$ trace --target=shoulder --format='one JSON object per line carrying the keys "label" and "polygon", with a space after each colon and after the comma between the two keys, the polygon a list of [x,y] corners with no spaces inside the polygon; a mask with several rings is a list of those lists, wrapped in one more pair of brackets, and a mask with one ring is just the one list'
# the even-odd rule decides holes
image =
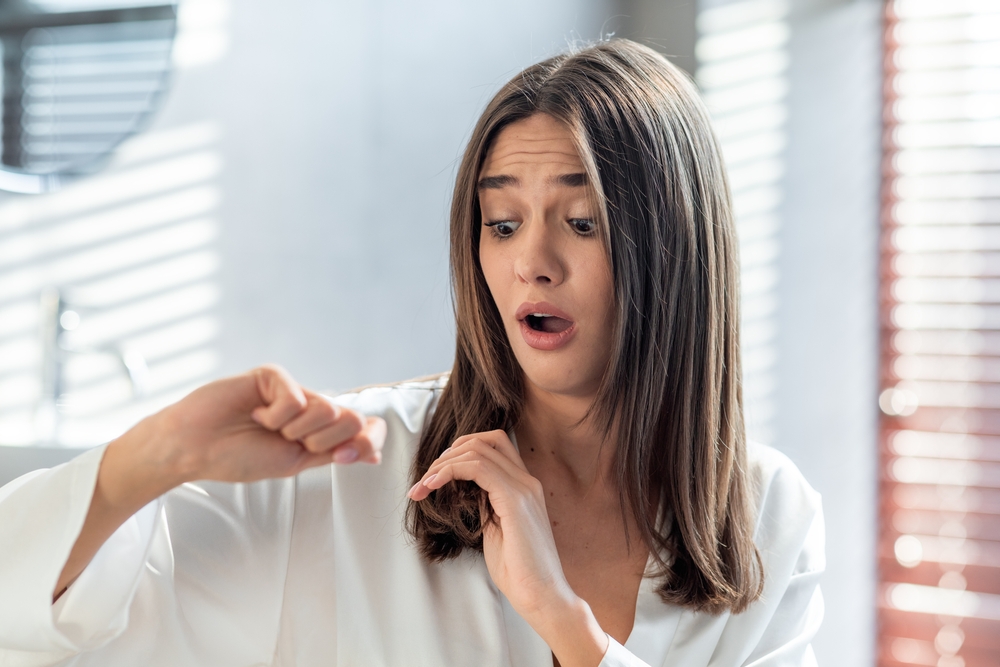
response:
{"label": "shoulder", "polygon": [[790,574],[824,570],[825,565],[821,495],[813,489],[795,465],[786,455],[771,447],[752,442],[747,445],[748,477],[751,482],[751,496],[757,509],[755,532],[755,540],[767,567],[768,561],[785,561],[789,556],[793,557]]}
{"label": "shoulder", "polygon": [[[740,614],[726,615],[725,628],[714,649],[713,664],[753,665],[814,665],[810,643],[823,617],[823,605],[819,582],[825,567],[822,511],[820,497],[789,458],[773,448],[750,442],[747,453],[747,474],[756,511],[754,539],[764,570],[763,590],[760,597]],[[697,616],[709,628],[714,617]]]}
{"label": "shoulder", "polygon": [[772,447],[752,441],[747,446],[748,473],[759,501],[764,502],[762,506],[783,505],[790,502],[802,503],[810,508],[819,508],[820,496],[809,484],[793,462],[784,454]]}
{"label": "shoulder", "polygon": [[426,420],[436,406],[441,393],[447,383],[449,374],[443,373],[434,376],[389,384],[368,386],[330,397],[334,403],[357,411],[368,416],[378,416],[385,419],[390,430],[402,428],[415,435],[421,431]]}

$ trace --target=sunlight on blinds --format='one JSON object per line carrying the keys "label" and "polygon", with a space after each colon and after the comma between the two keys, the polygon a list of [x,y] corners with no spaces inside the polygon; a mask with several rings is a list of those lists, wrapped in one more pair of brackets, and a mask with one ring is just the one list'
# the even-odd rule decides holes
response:
{"label": "sunlight on blinds", "polygon": [[[172,52],[172,60],[175,67],[183,69],[202,66],[217,61],[225,55],[229,48],[228,24],[232,10],[232,0],[183,0],[178,3],[178,28]],[[32,3],[52,12],[115,8],[123,5],[138,6],[166,3],[167,0],[111,0],[36,0]]]}
{"label": "sunlight on blinds", "polygon": [[0,445],[34,444],[94,445],[112,438],[145,415],[173,401],[210,377],[217,364],[216,338],[219,325],[212,309],[219,297],[216,211],[221,196],[217,181],[222,165],[217,146],[218,130],[212,123],[200,123],[142,135],[123,145],[107,170],[52,195],[9,195],[0,200]]}
{"label": "sunlight on blinds", "polygon": [[886,29],[886,150],[883,229],[883,389],[879,401],[883,414],[883,519],[880,554],[880,666],[931,665],[942,667],[997,665],[1000,654],[1000,3],[980,0],[889,0]]}
{"label": "sunlight on blinds", "polygon": [[[0,195],[0,445],[93,446],[114,437],[143,417],[178,399],[213,376],[218,366],[218,208],[222,194],[218,183],[222,168],[218,125],[202,120],[135,136],[116,150],[113,160],[97,175],[86,177],[57,192],[38,196]],[[231,0],[185,0],[179,4],[177,33],[170,56],[175,74],[218,62],[228,51],[228,27],[232,6]],[[54,12],[120,6],[118,0],[46,0],[37,3]],[[63,90],[62,103],[79,101],[74,90]]]}
{"label": "sunlight on blinds", "polygon": [[710,111],[723,148],[731,185],[741,250],[742,328],[745,403],[750,437],[763,442],[773,442],[776,391],[778,279],[780,184],[784,174],[788,80],[788,2],[784,0],[750,0],[702,10],[697,19],[699,36],[695,50],[699,65],[696,78]]}

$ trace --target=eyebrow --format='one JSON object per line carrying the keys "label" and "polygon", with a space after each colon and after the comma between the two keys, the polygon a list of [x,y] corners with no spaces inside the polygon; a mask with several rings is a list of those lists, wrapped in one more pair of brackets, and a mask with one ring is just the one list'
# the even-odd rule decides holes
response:
{"label": "eyebrow", "polygon": [[519,185],[519,181],[516,177],[508,175],[499,175],[495,176],[489,176],[481,178],[478,183],[478,189],[501,189],[507,186],[515,186]]}
{"label": "eyebrow", "polygon": [[588,182],[587,173],[572,173],[570,174],[564,174],[559,176],[554,180],[562,185],[572,187],[579,187],[586,186]]}
{"label": "eyebrow", "polygon": [[[495,175],[481,178],[478,182],[478,189],[501,189],[508,186],[517,186],[521,183],[516,177],[509,175]],[[565,186],[572,187],[581,187],[587,185],[588,179],[586,173],[571,173],[557,176],[553,179],[555,183]]]}

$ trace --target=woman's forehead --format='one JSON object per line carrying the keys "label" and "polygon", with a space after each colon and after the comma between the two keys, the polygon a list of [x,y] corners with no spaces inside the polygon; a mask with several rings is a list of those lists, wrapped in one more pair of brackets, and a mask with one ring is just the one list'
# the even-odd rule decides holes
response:
{"label": "woman's forehead", "polygon": [[509,125],[503,129],[494,141],[488,152],[482,168],[481,177],[494,177],[517,171],[542,169],[561,172],[585,172],[585,166],[579,154],[574,136],[567,126],[549,115],[539,113]]}

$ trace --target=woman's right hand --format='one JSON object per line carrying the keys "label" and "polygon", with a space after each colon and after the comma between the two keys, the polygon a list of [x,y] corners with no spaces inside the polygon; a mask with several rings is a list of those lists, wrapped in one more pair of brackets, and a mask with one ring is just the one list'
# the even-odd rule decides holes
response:
{"label": "woman's right hand", "polygon": [[263,366],[239,376],[222,379],[200,387],[182,400],[145,419],[108,445],[103,457],[87,517],[55,587],[52,599],[57,599],[90,562],[100,547],[128,518],[151,501],[184,482],[199,480],[250,482],[267,478],[292,476],[308,468],[330,463],[379,462],[386,431],[383,419],[366,418],[353,411],[330,403],[325,397],[300,387],[285,370],[275,366]]}
{"label": "woman's right hand", "polygon": [[148,418],[148,424],[140,425],[150,435],[135,442],[133,456],[159,470],[161,478],[170,479],[174,484],[201,479],[234,482],[249,482],[267,478],[292,476],[307,468],[330,463],[380,462],[386,424],[379,418],[366,418],[356,412],[333,404],[325,397],[300,387],[287,372],[277,366],[262,366],[242,375],[223,379],[202,386],[177,403]]}

